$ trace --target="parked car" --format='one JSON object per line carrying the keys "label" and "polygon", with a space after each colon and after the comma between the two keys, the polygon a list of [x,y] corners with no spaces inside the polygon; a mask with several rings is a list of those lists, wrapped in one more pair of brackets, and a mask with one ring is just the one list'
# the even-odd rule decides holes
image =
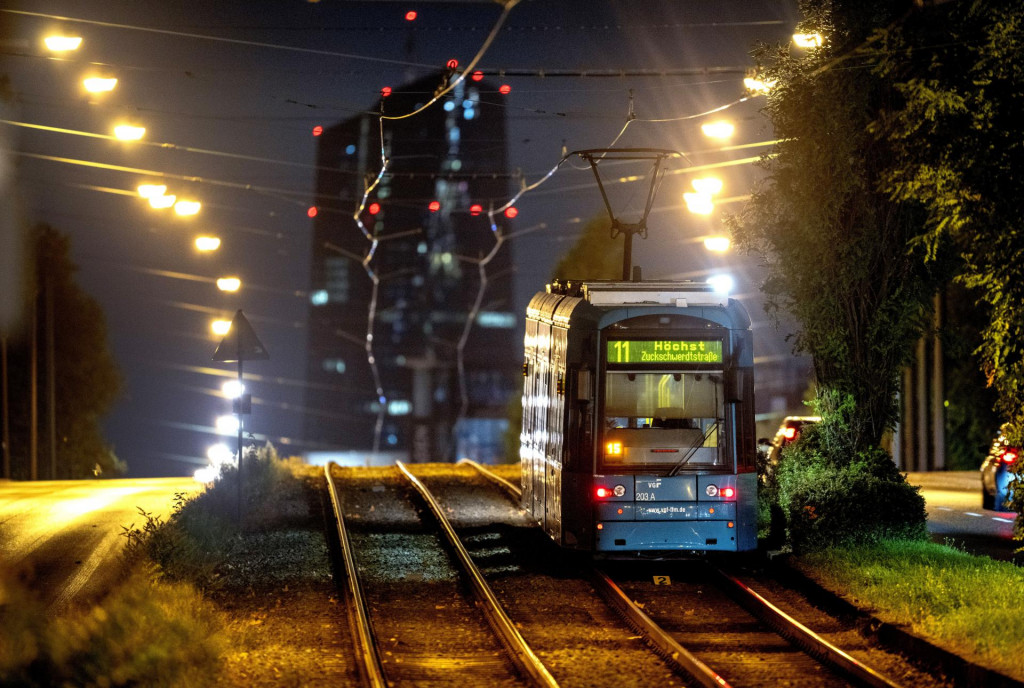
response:
{"label": "parked car", "polygon": [[1007,502],[1009,495],[1009,484],[1013,478],[1012,467],[1018,461],[1021,454],[1021,448],[1010,446],[1001,432],[994,441],[981,467],[982,499],[982,509],[1004,511],[1009,509]]}
{"label": "parked car", "polygon": [[772,440],[768,460],[770,466],[777,465],[782,449],[786,446],[798,440],[806,426],[820,422],[820,416],[786,416]]}

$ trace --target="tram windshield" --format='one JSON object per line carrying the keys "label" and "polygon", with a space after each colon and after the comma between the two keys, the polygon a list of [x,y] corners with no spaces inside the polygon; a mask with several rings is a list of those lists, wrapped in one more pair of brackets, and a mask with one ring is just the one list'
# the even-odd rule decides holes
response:
{"label": "tram windshield", "polygon": [[602,461],[605,470],[656,465],[677,468],[705,468],[724,465],[725,456],[719,445],[724,414],[722,372],[628,372],[610,371],[606,374],[604,396],[604,433]]}

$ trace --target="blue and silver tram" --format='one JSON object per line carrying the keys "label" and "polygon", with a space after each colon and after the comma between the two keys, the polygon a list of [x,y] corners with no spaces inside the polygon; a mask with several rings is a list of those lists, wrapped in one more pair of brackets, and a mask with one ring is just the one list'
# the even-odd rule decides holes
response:
{"label": "blue and silver tram", "polygon": [[748,314],[742,305],[708,286],[689,282],[593,282],[555,284],[535,295],[528,306],[525,335],[523,414],[521,438],[522,504],[556,543],[567,548],[602,554],[750,550],[757,546],[755,439],[752,339]]}

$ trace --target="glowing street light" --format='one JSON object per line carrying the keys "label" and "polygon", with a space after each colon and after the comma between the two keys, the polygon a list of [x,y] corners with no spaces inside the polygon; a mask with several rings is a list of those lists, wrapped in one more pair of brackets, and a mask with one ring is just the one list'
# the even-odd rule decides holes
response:
{"label": "glowing street light", "polygon": [[721,139],[727,139],[734,133],[735,127],[732,123],[722,120],[702,124],[701,129],[704,134],[710,138]]}
{"label": "glowing street light", "polygon": [[219,278],[216,283],[218,288],[222,291],[229,292],[235,292],[239,290],[241,285],[240,279],[236,277],[226,277],[224,278]]}
{"label": "glowing street light", "polygon": [[696,178],[691,181],[692,186],[696,192],[703,194],[713,195],[722,191],[723,183],[721,179],[713,177],[705,177],[703,178]]}
{"label": "glowing street light", "polygon": [[215,467],[219,467],[223,465],[233,465],[235,462],[235,454],[225,443],[219,443],[210,446],[207,451],[207,457]]}
{"label": "glowing street light", "polygon": [[244,384],[237,380],[227,380],[222,386],[222,391],[225,397],[229,399],[235,399],[241,397],[245,390]]}
{"label": "glowing street light", "polygon": [[823,43],[823,40],[821,34],[816,32],[811,32],[809,33],[795,33],[792,38],[795,45],[800,48],[807,49],[820,47]]}
{"label": "glowing street light", "polygon": [[192,216],[198,214],[201,207],[201,203],[197,201],[185,200],[179,200],[174,205],[174,210],[177,215],[182,216]]}
{"label": "glowing street light", "polygon": [[48,50],[55,52],[65,52],[78,49],[82,42],[82,38],[75,36],[52,35],[44,38],[44,43]]}
{"label": "glowing street light", "polygon": [[706,249],[713,252],[722,253],[728,251],[731,245],[731,242],[729,238],[725,236],[710,236],[704,238],[703,242]]}
{"label": "glowing street light", "polygon": [[195,248],[201,252],[208,252],[217,250],[221,244],[221,240],[217,237],[207,236],[200,236],[195,238]]}
{"label": "glowing street light", "polygon": [[222,336],[226,336],[230,330],[231,324],[231,320],[214,320],[211,324],[211,330],[215,335]]}
{"label": "glowing street light", "polygon": [[111,92],[116,86],[118,78],[91,77],[83,80],[84,89],[91,93]]}
{"label": "glowing street light", "polygon": [[766,93],[768,92],[777,85],[777,80],[767,80],[757,77],[746,77],[743,81],[744,87],[749,91],[753,93]]}
{"label": "glowing street light", "polygon": [[175,203],[176,199],[176,195],[161,195],[157,196],[153,196],[148,199],[151,206],[155,209],[164,209],[172,207]]}
{"label": "glowing street light", "polygon": [[711,195],[707,193],[695,192],[688,192],[683,194],[684,201],[689,211],[696,214],[707,215],[713,212],[714,205]]}
{"label": "glowing street light", "polygon": [[233,435],[238,432],[240,425],[240,419],[235,415],[222,415],[217,418],[215,422],[215,426],[219,434],[228,435]]}
{"label": "glowing street light", "polygon": [[161,197],[166,193],[167,189],[166,185],[152,184],[140,184],[137,189],[139,196],[146,199],[150,199],[156,197]]}
{"label": "glowing street light", "polygon": [[724,274],[709,277],[706,281],[717,292],[727,294],[731,291],[734,285],[734,280],[730,275]]}
{"label": "glowing street light", "polygon": [[123,124],[121,125],[117,125],[114,129],[114,134],[117,139],[125,141],[135,141],[140,140],[145,136],[145,127]]}

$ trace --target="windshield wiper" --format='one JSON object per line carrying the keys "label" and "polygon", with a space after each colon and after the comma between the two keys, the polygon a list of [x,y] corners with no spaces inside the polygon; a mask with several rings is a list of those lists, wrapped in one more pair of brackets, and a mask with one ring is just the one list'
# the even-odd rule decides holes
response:
{"label": "windshield wiper", "polygon": [[721,421],[717,418],[714,423],[710,425],[705,433],[700,437],[689,447],[684,455],[670,470],[667,475],[670,477],[675,476],[681,469],[693,456],[696,452],[698,448],[702,447],[709,437],[711,436],[712,432],[717,430]]}

